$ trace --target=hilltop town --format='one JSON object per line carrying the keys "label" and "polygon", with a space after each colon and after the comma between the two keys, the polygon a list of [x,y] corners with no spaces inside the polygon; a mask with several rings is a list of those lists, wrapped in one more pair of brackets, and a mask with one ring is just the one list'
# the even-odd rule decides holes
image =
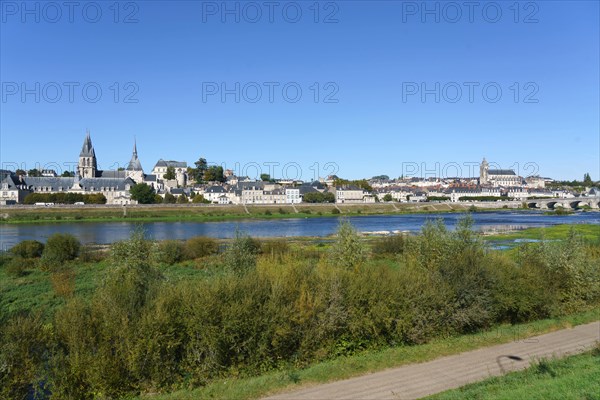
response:
{"label": "hilltop town", "polygon": [[1,186],[0,205],[23,204],[51,205],[56,204],[98,204],[123,205],[160,203],[255,204],[341,203],[348,204],[360,204],[380,202],[433,202],[498,201],[506,200],[523,201],[530,199],[565,199],[597,197],[600,193],[586,173],[585,186],[576,191],[572,188],[557,186],[552,179],[538,176],[521,177],[513,169],[491,169],[489,163],[484,158],[480,165],[479,177],[404,177],[392,179],[385,175],[356,181],[348,181],[333,175],[307,183],[299,180],[273,179],[264,173],[259,179],[236,175],[232,170],[225,170],[221,167],[206,165],[206,160],[200,159],[193,168],[184,161],[158,160],[149,174],[144,172],[135,141],[130,161],[126,167],[115,170],[100,170],[90,134],[87,131],[79,157],[77,170],[59,175],[54,170],[0,171]]}

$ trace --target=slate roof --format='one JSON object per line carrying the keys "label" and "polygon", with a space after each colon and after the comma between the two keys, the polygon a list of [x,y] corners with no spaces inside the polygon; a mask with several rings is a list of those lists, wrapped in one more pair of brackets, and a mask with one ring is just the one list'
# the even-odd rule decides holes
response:
{"label": "slate roof", "polygon": [[127,170],[132,171],[141,171],[143,170],[139,159],[138,156],[136,143],[134,141],[134,145],[132,157],[128,165]]}
{"label": "slate roof", "polygon": [[516,173],[513,171],[515,170],[503,169],[489,169],[488,171],[488,175],[509,175],[516,176]]}
{"label": "slate roof", "polygon": [[97,171],[97,178],[109,178],[116,179],[120,178],[121,179],[125,179],[126,175],[126,171],[110,170],[100,170],[102,171]]}
{"label": "slate roof", "polygon": [[95,151],[94,151],[89,131],[88,131],[84,140],[84,141],[81,152],[80,153],[80,157],[95,157]]}
{"label": "slate roof", "polygon": [[159,161],[155,164],[154,168],[159,167],[166,167],[183,168],[187,168],[187,162],[182,162],[178,161],[168,160],[159,159]]}
{"label": "slate roof", "polygon": [[129,178],[85,178],[81,179],[70,177],[23,177],[23,183],[27,188],[35,191],[40,187],[49,188],[49,191],[59,191],[59,187],[63,191],[67,191],[72,188],[76,181],[83,190],[89,190],[93,187],[95,192],[103,188],[113,188],[116,190],[126,190],[126,185],[134,186],[135,182]]}

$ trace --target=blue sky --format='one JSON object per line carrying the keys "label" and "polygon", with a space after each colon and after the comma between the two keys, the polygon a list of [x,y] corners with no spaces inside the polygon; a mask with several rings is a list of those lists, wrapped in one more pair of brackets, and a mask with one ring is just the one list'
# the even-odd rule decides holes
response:
{"label": "blue sky", "polygon": [[51,167],[57,169],[76,162],[86,130],[90,129],[100,167],[108,169],[128,162],[135,135],[141,161],[148,172],[159,158],[193,162],[200,157],[250,175],[256,175],[256,165],[278,178],[284,176],[308,179],[334,172],[343,177],[358,178],[384,174],[392,176],[473,175],[473,166],[483,157],[503,168],[513,167],[524,176],[535,173],[560,179],[581,179],[585,171],[600,180],[599,60],[600,14],[598,1],[540,2],[477,2],[471,11],[461,2],[344,1],[330,2],[276,2],[271,11],[267,2],[138,1],[134,2],[82,2],[70,11],[62,2],[15,2],[1,1],[0,75],[2,94],[0,101],[0,161],[3,167]]}

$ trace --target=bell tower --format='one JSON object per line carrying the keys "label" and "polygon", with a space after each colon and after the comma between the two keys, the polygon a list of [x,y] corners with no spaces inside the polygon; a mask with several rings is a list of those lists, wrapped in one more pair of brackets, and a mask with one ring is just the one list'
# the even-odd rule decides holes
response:
{"label": "bell tower", "polygon": [[488,184],[488,174],[489,164],[484,157],[483,160],[481,164],[480,165],[480,184],[483,185]]}
{"label": "bell tower", "polygon": [[79,161],[77,171],[81,178],[92,178],[96,177],[97,169],[97,162],[90,135],[89,131],[88,129],[79,157]]}

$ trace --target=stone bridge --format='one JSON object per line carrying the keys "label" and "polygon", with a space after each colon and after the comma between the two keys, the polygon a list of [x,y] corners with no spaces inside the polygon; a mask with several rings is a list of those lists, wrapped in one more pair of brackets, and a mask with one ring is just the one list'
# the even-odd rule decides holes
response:
{"label": "stone bridge", "polygon": [[536,199],[530,199],[525,201],[529,208],[550,209],[555,209],[559,208],[568,209],[575,209],[587,207],[594,209],[600,209],[600,196],[591,196],[589,197],[558,198]]}

